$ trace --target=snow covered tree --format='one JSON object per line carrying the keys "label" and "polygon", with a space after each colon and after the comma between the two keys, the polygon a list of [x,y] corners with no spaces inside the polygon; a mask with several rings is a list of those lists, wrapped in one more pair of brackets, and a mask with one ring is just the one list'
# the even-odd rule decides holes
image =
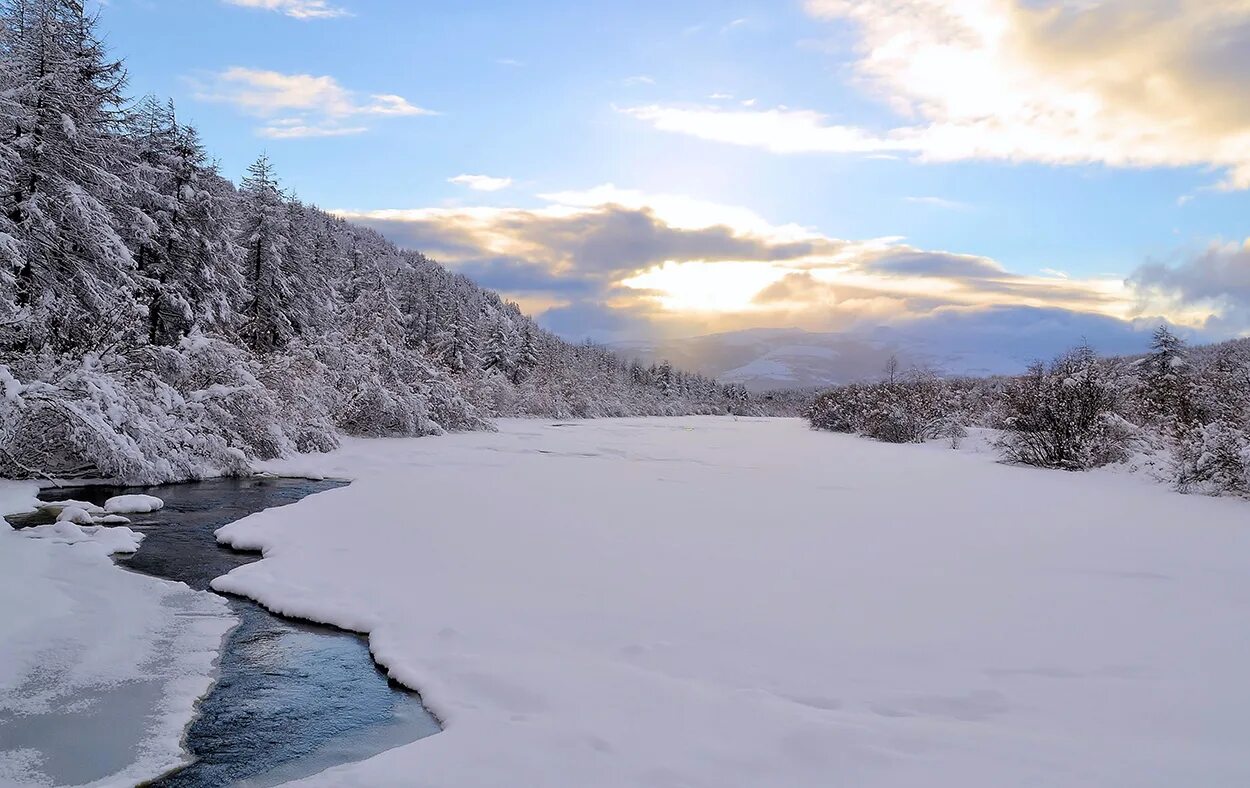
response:
{"label": "snow covered tree", "polygon": [[511,379],[516,371],[516,356],[514,348],[516,343],[510,324],[502,319],[496,319],[489,324],[482,351],[482,367],[486,372],[495,371]]}
{"label": "snow covered tree", "polygon": [[1186,346],[1183,340],[1171,332],[1165,324],[1155,330],[1150,351],[1139,363],[1142,415],[1146,420],[1166,425],[1169,430],[1182,430],[1189,426],[1194,418],[1193,385]]}
{"label": "snow covered tree", "polygon": [[83,0],[0,0],[0,476],[113,476],[146,483],[247,471],[251,459],[334,448],[339,433],[416,435],[485,427],[488,415],[599,416],[743,412],[741,391],[671,367],[649,372],[594,344],[572,345],[535,325],[519,308],[415,251],[400,250],[373,230],[351,224],[285,194],[265,156],[251,166],[239,189],[217,171],[192,127],[180,122],[172,105],[150,96],[131,103],[123,94],[125,69],[108,55]]}
{"label": "snow covered tree", "polygon": [[288,308],[293,299],[291,286],[284,265],[289,246],[287,209],[277,180],[267,156],[262,155],[249,168],[241,189],[242,204],[239,242],[243,250],[243,262],[249,299],[246,309],[244,335],[250,347],[257,352],[271,352],[284,346],[295,333]]}
{"label": "snow covered tree", "polygon": [[142,317],[134,296],[137,286],[134,259],[118,231],[132,187],[122,175],[128,170],[132,152],[119,133],[125,74],[122,64],[109,58],[96,32],[96,22],[77,0],[9,0],[3,10],[6,109],[6,135],[16,156],[3,188],[5,211],[23,258],[12,279],[17,310],[23,315],[22,341],[33,347],[51,346],[61,350],[109,347],[138,325]]}
{"label": "snow covered tree", "polygon": [[178,124],[173,106],[148,96],[131,111],[128,121],[129,137],[136,151],[132,221],[126,236],[134,255],[148,317],[148,337],[153,344],[174,344],[190,333],[193,327],[220,332],[229,330],[243,289],[231,206],[235,190],[208,165],[195,128]]}

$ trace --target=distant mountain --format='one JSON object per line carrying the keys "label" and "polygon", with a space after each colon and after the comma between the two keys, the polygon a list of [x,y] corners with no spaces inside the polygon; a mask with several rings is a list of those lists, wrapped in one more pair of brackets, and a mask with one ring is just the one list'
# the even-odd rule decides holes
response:
{"label": "distant mountain", "polygon": [[974,311],[954,312],[882,326],[862,327],[842,332],[812,332],[795,328],[750,330],[654,342],[617,342],[612,347],[620,353],[650,363],[666,359],[683,368],[696,370],[727,383],[739,383],[754,391],[774,389],[819,387],[879,377],[891,355],[897,357],[902,367],[924,366],[948,375],[987,375],[1020,373],[1034,360],[1046,359],[1085,340],[1103,355],[1129,355],[1145,351],[1156,320],[1129,322],[1103,316],[1062,310],[1021,307],[997,307]]}

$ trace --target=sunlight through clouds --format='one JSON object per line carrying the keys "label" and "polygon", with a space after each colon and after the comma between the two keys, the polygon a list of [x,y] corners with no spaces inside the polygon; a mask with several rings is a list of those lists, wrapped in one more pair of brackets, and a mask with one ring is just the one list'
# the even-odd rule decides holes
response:
{"label": "sunlight through clouds", "polygon": [[456,207],[379,211],[339,211],[343,217],[374,227],[399,244],[423,250],[453,268],[512,298],[532,303],[540,299],[554,310],[598,308],[630,317],[631,328],[679,332],[682,326],[715,324],[722,331],[772,323],[831,330],[860,324],[914,319],[952,308],[974,310],[1005,306],[1064,310],[1119,319],[1137,317],[1147,305],[1121,277],[1072,277],[1020,274],[987,257],[918,248],[899,238],[843,240],[797,225],[774,225],[751,210],[673,195],[654,195],[606,184],[589,189],[540,195],[547,204],[533,208]]}
{"label": "sunlight through clouds", "polygon": [[1245,99],[1245,74],[1250,73],[1250,3],[1245,0],[1096,0],[1089,2],[1002,0],[807,0],[806,9],[817,19],[850,24],[856,39],[854,72],[859,85],[907,121],[885,132],[830,122],[823,113],[809,109],[657,104],[622,108],[622,112],[661,130],[782,153],[908,154],[924,161],[992,160],[1136,167],[1210,166],[1224,171],[1223,188],[1250,188],[1250,106]]}

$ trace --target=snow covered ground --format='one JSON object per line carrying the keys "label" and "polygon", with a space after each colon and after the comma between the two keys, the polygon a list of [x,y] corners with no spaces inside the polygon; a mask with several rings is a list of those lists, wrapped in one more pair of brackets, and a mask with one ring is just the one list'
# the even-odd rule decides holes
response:
{"label": "snow covered ground", "polygon": [[[124,571],[113,565],[108,552],[134,549],[137,536],[127,528],[100,528],[63,522],[19,533],[0,520],[0,715],[0,786],[58,784],[133,785],[182,763],[181,732],[192,714],[194,701],[207,690],[220,639],[235,622],[223,599],[181,585]],[[37,485],[0,481],[0,514],[33,510]]]}
{"label": "snow covered ground", "polygon": [[1239,786],[1250,785],[1245,733],[1250,730],[1250,507],[1243,501],[1180,496],[1139,476],[1106,472],[1074,474],[1001,466],[988,453],[892,445],[808,430],[800,421],[689,418],[571,423],[503,422],[500,431],[420,440],[349,441],[335,454],[277,463],[270,470],[349,477],[355,484],[248,517],[218,532],[229,544],[265,548],[266,558],[216,581],[219,589],[248,594],[279,611],[369,632],[372,651],[396,678],[418,689],[447,726],[443,733],[310,779],[311,784],[369,786],[699,786]]}

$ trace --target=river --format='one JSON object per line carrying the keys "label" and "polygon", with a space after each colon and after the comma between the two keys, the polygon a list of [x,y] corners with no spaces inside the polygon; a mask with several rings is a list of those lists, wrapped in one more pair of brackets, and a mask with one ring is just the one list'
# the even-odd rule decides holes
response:
{"label": "river", "polygon": [[[241,623],[225,637],[213,688],[197,703],[198,714],[186,731],[185,746],[193,760],[189,765],[146,784],[160,787],[267,786],[307,776],[336,765],[360,760],[440,731],[439,724],[421,703],[418,695],[388,680],[373,661],[363,636],[274,615],[249,600],[230,597],[230,604]],[[133,528],[146,536],[138,553],[118,558],[118,564],[129,570],[177,581],[206,592],[212,579],[240,565],[260,559],[258,554],[231,550],[215,543],[214,530],[256,511],[296,502],[306,496],[341,486],[339,482],[249,477],[142,488],[95,486],[45,490],[44,500],[71,498],[99,503],[116,494],[142,492],[163,498],[166,508],[151,514],[130,515]],[[117,765],[82,763],[81,758],[67,764],[63,774],[53,776],[71,783],[88,782],[111,773]],[[8,518],[17,528],[47,522],[47,515]]]}

